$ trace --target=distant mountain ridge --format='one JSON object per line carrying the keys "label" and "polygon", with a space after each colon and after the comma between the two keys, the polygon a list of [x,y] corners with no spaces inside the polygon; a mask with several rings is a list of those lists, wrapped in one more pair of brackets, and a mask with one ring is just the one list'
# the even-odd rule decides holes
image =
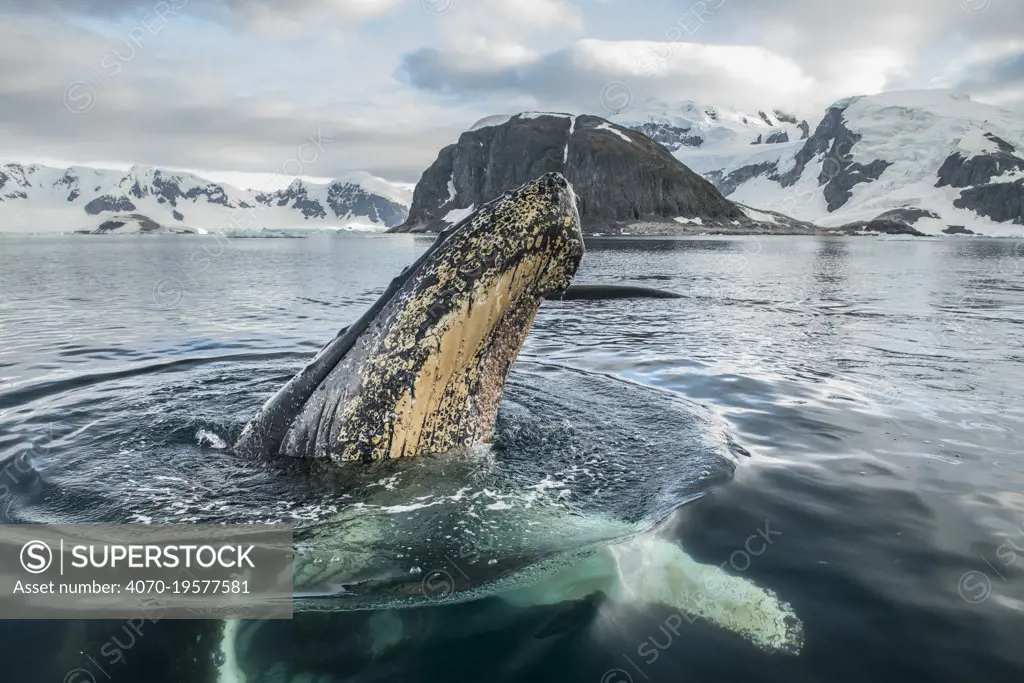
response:
{"label": "distant mountain ridge", "polygon": [[45,232],[204,232],[227,229],[337,228],[416,231],[441,229],[505,190],[549,171],[563,171],[579,190],[589,229],[648,221],[712,231],[806,231],[818,226],[843,232],[890,232],[1024,236],[1024,113],[972,101],[967,95],[946,90],[919,90],[846,98],[831,105],[815,127],[780,109],[741,110],[686,101],[675,104],[648,102],[611,117],[534,112],[486,117],[461,135],[457,142],[442,150],[413,192],[366,173],[323,184],[297,180],[284,189],[266,191],[243,190],[183,172],[135,166],[127,172],[81,167],[62,169],[0,162],[0,231]]}
{"label": "distant mountain ridge", "polygon": [[228,184],[214,182],[190,173],[137,166],[125,171],[79,167],[61,168],[0,162],[0,232],[195,232],[303,228],[336,228],[382,230],[404,222],[408,214],[408,204],[400,187],[369,175],[322,184],[296,179],[286,188],[272,191],[243,190]]}
{"label": "distant mountain ridge", "polygon": [[643,133],[663,145],[672,152],[682,149],[696,149],[704,146],[777,144],[806,139],[810,134],[810,126],[807,121],[777,109],[762,109],[752,113],[732,108],[686,101],[672,104],[655,101],[634,106],[619,115],[611,117],[616,123]]}
{"label": "distant mountain ridge", "polygon": [[748,205],[779,212],[826,227],[932,234],[1024,235],[1024,117],[1022,113],[974,101],[965,94],[945,89],[891,92],[843,99],[830,106],[813,133],[804,140],[771,145],[707,144],[697,148],[680,147],[673,153],[682,161],[716,185],[725,196]]}

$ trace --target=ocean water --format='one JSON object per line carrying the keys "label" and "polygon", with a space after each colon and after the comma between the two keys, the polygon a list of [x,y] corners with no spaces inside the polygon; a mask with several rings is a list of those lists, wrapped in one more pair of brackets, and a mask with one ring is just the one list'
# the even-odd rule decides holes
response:
{"label": "ocean water", "polygon": [[[591,239],[577,282],[640,283],[680,292],[677,300],[546,302],[509,381],[488,474],[516,491],[543,491],[589,513],[650,522],[696,559],[772,591],[804,622],[800,653],[768,651],[703,619],[685,620],[663,605],[618,603],[602,592],[571,601],[525,604],[484,592],[465,602],[420,601],[406,609],[304,612],[289,621],[243,624],[237,643],[241,667],[256,681],[579,681],[589,683],[660,681],[1024,681],[1024,456],[1019,435],[1024,431],[1024,242],[998,240],[888,241],[808,237]],[[312,529],[359,496],[343,482],[285,477],[237,460],[224,448],[264,400],[341,328],[356,318],[396,274],[430,243],[421,237],[340,234],[290,240],[225,240],[180,236],[0,236],[0,515],[5,523],[286,521]],[[219,673],[217,622],[160,622],[131,637],[118,622],[0,622],[5,682],[213,681]],[[486,564],[473,568],[426,565],[473,584],[487,582]],[[117,662],[100,650],[117,636]]]}

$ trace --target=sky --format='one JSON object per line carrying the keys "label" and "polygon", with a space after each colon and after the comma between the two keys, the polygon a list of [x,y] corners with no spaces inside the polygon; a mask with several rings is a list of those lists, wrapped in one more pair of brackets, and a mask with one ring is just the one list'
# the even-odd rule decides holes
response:
{"label": "sky", "polygon": [[60,166],[75,164],[122,168],[135,164],[185,169],[242,186],[265,186],[267,177],[287,166],[287,175],[333,179],[360,170],[398,182],[415,182],[440,149],[485,115],[535,110],[641,117],[646,106],[686,101],[751,109],[782,109],[817,123],[828,104],[844,97],[907,88],[955,88],[986,102],[1024,110],[1024,3],[1020,0],[399,0],[0,0],[0,158]]}

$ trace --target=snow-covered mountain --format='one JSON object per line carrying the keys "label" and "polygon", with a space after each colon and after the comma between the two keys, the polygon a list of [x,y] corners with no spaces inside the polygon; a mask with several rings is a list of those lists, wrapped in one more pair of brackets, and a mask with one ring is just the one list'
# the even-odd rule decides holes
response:
{"label": "snow-covered mountain", "polygon": [[898,91],[845,99],[833,104],[807,140],[755,146],[724,142],[675,150],[676,157],[714,183],[728,198],[757,208],[773,210],[826,227],[864,228],[883,231],[907,229],[926,234],[974,233],[997,236],[1024,235],[1024,114],[970,100],[969,96],[949,90]]}
{"label": "snow-covered mountain", "polygon": [[199,232],[302,228],[384,229],[401,223],[407,218],[411,192],[366,173],[322,185],[297,179],[284,189],[264,192],[240,189],[227,184],[213,182],[189,173],[134,166],[128,172],[84,167],[60,168],[0,162],[0,232]]}
{"label": "snow-covered mountain", "polygon": [[714,186],[679,162],[664,146],[640,132],[592,115],[534,111],[485,117],[459,136],[457,142],[441,149],[434,163],[425,171],[415,189],[408,221],[393,232],[435,232],[466,218],[476,208],[506,192],[547,173],[559,172],[574,186],[584,233],[610,234],[690,234],[700,232],[802,234],[816,232],[816,228],[781,215],[755,210],[725,199]]}
{"label": "snow-covered mountain", "polygon": [[809,123],[779,110],[762,110],[752,113],[726,107],[699,104],[692,101],[669,104],[657,101],[650,101],[612,118],[615,122],[643,133],[665,146],[672,152],[708,147],[774,144],[806,139],[810,133]]}

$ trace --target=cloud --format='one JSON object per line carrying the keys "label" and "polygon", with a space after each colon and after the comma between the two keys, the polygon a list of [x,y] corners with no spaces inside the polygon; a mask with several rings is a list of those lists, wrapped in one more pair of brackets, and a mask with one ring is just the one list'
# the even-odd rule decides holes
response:
{"label": "cloud", "polygon": [[958,89],[973,93],[977,99],[1000,105],[1024,105],[1024,48],[1009,54],[1001,54],[986,60],[978,60],[961,71],[961,79],[955,84]]}
{"label": "cloud", "polygon": [[450,4],[451,8],[444,17],[447,25],[443,27],[450,34],[458,35],[460,39],[478,35],[494,38],[526,37],[540,33],[578,33],[584,29],[582,12],[577,6],[565,0],[453,0]]}
{"label": "cloud", "polygon": [[[703,0],[670,8],[661,3],[630,3],[630,14],[642,14],[645,40],[573,38],[513,65],[494,65],[469,59],[446,46],[429,46],[405,53],[398,76],[412,86],[459,103],[477,98],[529,100],[541,107],[599,111],[600,92],[614,83],[617,90],[616,106],[628,95],[638,102],[648,99],[671,101],[686,100],[740,106],[781,106],[814,119],[830,103],[845,96],[941,84],[959,86],[983,97],[996,85],[975,77],[951,74],[981,47],[1018,39],[1019,27],[1024,25],[1024,3],[992,0],[863,0],[857,3],[821,2],[817,0]],[[1012,77],[1014,64],[984,66],[997,70],[992,79]],[[1008,83],[999,97],[1012,99],[1019,88]],[[605,26],[603,33],[615,33],[614,27]]]}
{"label": "cloud", "polygon": [[[210,10],[224,9],[243,15],[249,12],[283,14],[312,11],[343,14],[353,17],[373,18],[389,11],[402,0],[163,0],[162,4],[166,4],[170,11],[199,13]],[[153,9],[162,0],[33,0],[30,4],[19,0],[0,0],[0,11],[33,14],[54,13],[114,17],[139,14]]]}
{"label": "cloud", "polygon": [[983,84],[997,86],[1013,85],[1015,86],[1024,85],[1024,51],[1017,54],[1000,59],[991,64],[987,73],[977,75],[976,81],[979,85]]}
{"label": "cloud", "polygon": [[864,0],[857,3],[814,0],[684,0],[331,0],[0,0],[0,156],[93,160],[260,173],[270,172],[317,130],[335,141],[309,174],[329,177],[360,168],[397,180],[415,180],[441,148],[477,119],[494,112],[554,109],[607,113],[648,99],[784,109],[814,119],[837,98],[902,87],[957,87],[989,102],[1024,105],[1024,45],[1018,33],[1024,22],[1024,2],[1005,0]]}
{"label": "cloud", "polygon": [[457,99],[471,100],[496,94],[525,95],[547,106],[599,113],[605,112],[608,87],[613,87],[637,103],[650,99],[671,102],[685,100],[759,107],[772,106],[790,107],[795,102],[809,102],[815,110],[840,97],[883,85],[889,73],[903,67],[898,57],[881,51],[849,54],[838,73],[826,73],[828,78],[816,77],[791,59],[756,45],[717,45],[675,41],[608,41],[585,39],[559,50],[536,56],[524,55],[518,63],[505,65],[466,59],[457,52],[426,48],[405,55],[398,75],[412,86]]}
{"label": "cloud", "polygon": [[834,99],[834,95],[866,94],[901,87],[923,87],[933,82],[938,75],[964,59],[964,54],[991,44],[1019,39],[1019,27],[1024,25],[1024,3],[998,0],[863,0],[856,2],[822,2],[818,0],[702,0],[696,3],[683,3],[679,9],[651,15],[661,41],[698,41],[726,45],[757,45],[800,66],[816,85],[794,107]]}
{"label": "cloud", "polygon": [[447,94],[459,92],[469,93],[493,90],[516,89],[522,85],[525,74],[531,73],[540,56],[517,44],[494,44],[480,36],[458,47],[444,51],[431,48],[425,48],[407,56],[399,70],[399,77],[421,89]]}
{"label": "cloud", "polygon": [[[988,40],[1019,35],[1019,27],[1024,24],[1024,3],[989,0],[862,0],[855,2],[822,2],[818,0],[774,0],[768,3],[757,0],[705,0],[708,4],[723,3],[718,16],[735,23],[748,35],[762,34],[763,38],[757,41],[778,51],[794,54],[829,53],[833,50],[859,46],[903,50],[913,53],[936,43],[943,37],[949,39],[961,35],[974,44],[979,38]],[[781,31],[776,27],[789,27],[789,31]]]}
{"label": "cloud", "polygon": [[994,0],[865,0],[855,3],[821,2],[817,0],[775,0],[769,4],[757,0],[729,0],[722,13],[736,21],[741,35],[758,36],[757,42],[800,63],[823,84],[838,80],[851,93],[871,93],[881,90],[933,86],[962,88],[979,100],[1024,104],[1024,87],[1013,82],[1012,56],[1024,50],[1020,43],[1020,27],[1024,25],[1024,3]]}
{"label": "cloud", "polygon": [[0,0],[0,13],[15,15],[42,15],[54,17],[85,16],[111,19],[176,16],[189,15],[215,19],[222,18],[250,28],[277,33],[314,27],[320,30],[334,21],[343,21],[352,24],[381,17],[392,11],[404,0],[33,0],[27,3],[22,0]]}
{"label": "cloud", "polygon": [[350,25],[385,16],[403,0],[223,0],[231,14],[254,28],[263,32],[276,33],[307,34],[311,29],[320,30],[334,21],[342,21]]}
{"label": "cloud", "polygon": [[314,168],[306,169],[305,175],[334,176],[361,169],[396,180],[416,180],[442,146],[454,140],[462,126],[438,109],[418,102],[410,93],[381,91],[370,101],[304,104],[275,92],[240,94],[210,72],[202,56],[185,57],[165,54],[153,46],[145,53],[146,65],[126,63],[116,75],[102,69],[98,61],[82,63],[81,54],[102,55],[110,46],[105,39],[85,31],[37,20],[0,23],[0,138],[6,142],[0,156],[39,157],[270,173],[312,137],[327,140]]}

